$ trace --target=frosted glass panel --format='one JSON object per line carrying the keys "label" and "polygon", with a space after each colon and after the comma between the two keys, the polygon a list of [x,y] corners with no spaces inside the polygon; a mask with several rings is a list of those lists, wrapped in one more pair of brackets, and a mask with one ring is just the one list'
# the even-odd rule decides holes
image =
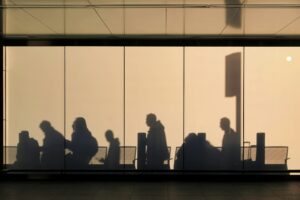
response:
{"label": "frosted glass panel", "polygon": [[24,34],[29,35],[34,34],[32,35],[43,34],[60,35],[64,33],[64,26],[65,28],[64,19],[64,9],[60,8],[44,9],[46,8],[16,8],[12,9],[5,9],[5,16],[4,18],[5,30],[7,34]]}
{"label": "frosted glass panel", "polygon": [[[123,113],[123,77],[124,71],[123,60],[123,47],[67,47],[66,50],[66,128],[66,138],[75,144],[77,131],[73,128],[77,123],[76,118],[81,117],[85,119],[88,129],[92,135],[97,141],[99,147],[106,147],[104,148],[99,148],[98,152],[93,155],[90,164],[94,165],[94,169],[110,169],[123,169],[122,162],[120,156],[120,146],[124,146]],[[75,165],[68,167],[75,168],[82,168],[89,169],[89,166],[78,166],[77,162]],[[78,152],[83,151],[93,144],[80,147],[78,146]],[[82,139],[89,141],[88,136],[82,136]],[[106,156],[102,156],[106,153]]]}
{"label": "frosted glass panel", "polygon": [[[293,28],[294,24],[296,24],[300,17],[300,9],[292,8],[255,8],[251,9],[245,9],[245,33],[250,35],[253,34],[255,35],[260,34],[262,35],[267,34],[275,35],[288,34],[286,35],[293,34],[300,34],[295,32],[295,27]],[[260,15],[260,19],[256,18]],[[276,21],[276,23],[272,23],[272,21]]]}
{"label": "frosted glass panel", "polygon": [[[40,168],[47,169],[62,169],[64,165],[63,139],[64,129],[64,73],[64,60],[63,47],[7,47],[6,50],[7,60],[6,58],[7,66],[7,78],[6,82],[7,86],[7,119],[6,146],[13,146],[9,150],[7,160],[17,161],[13,167],[18,168],[36,169]],[[35,165],[36,159],[34,156],[39,156],[41,149],[41,166]],[[28,151],[24,150],[30,142],[32,148]],[[48,148],[49,145],[55,148]],[[20,151],[17,152],[16,146]]]}
{"label": "frosted glass panel", "polygon": [[256,1],[247,1],[245,6],[241,0],[229,0],[201,1],[195,0],[183,1],[177,0],[163,1],[159,0],[155,1],[142,1],[136,0],[122,1],[118,0],[114,1],[86,1],[82,0],[76,1],[46,1],[38,2],[21,0],[16,2],[8,1],[4,10],[4,30],[7,35],[44,35],[59,36],[66,35],[95,35],[99,36],[116,35],[149,35],[153,36],[172,35],[182,36],[183,35],[191,35],[206,36],[211,35],[219,37],[226,35],[250,36],[255,35],[271,36],[278,35],[296,35],[300,33],[299,24],[300,10],[296,1],[275,1],[264,3]]}
{"label": "frosted glass panel", "polygon": [[[198,170],[202,169],[209,170],[224,169],[228,170],[235,169],[241,169],[242,165],[239,162],[239,149],[241,137],[241,85],[242,55],[243,49],[240,47],[186,47],[185,66],[185,138],[186,144],[184,161],[185,161],[184,169],[189,170]],[[222,125],[223,118],[228,119],[233,135],[238,141],[237,148],[228,154],[238,154],[235,163],[228,161],[226,153],[224,149],[224,143],[230,129],[225,130]]]}
{"label": "frosted glass panel", "polygon": [[111,34],[122,34],[124,31],[124,13],[123,9],[119,8],[68,8],[65,10],[66,16],[66,26],[65,26],[67,34],[100,34],[104,35]]}
{"label": "frosted glass panel", "polygon": [[[245,50],[246,59],[245,60],[245,140],[250,142],[253,145],[257,145],[256,138],[256,133],[261,132],[265,132],[265,143],[266,147],[265,158],[265,164],[278,163],[277,168],[273,166],[267,165],[265,169],[274,169],[281,170],[286,168],[285,162],[288,156],[287,165],[288,169],[299,169],[300,165],[298,132],[300,128],[299,122],[300,112],[300,93],[298,87],[300,83],[298,74],[300,73],[300,47],[247,47]],[[288,148],[288,152],[285,152],[284,146]],[[256,159],[255,154],[253,159]]]}
{"label": "frosted glass panel", "polygon": [[161,34],[166,32],[165,21],[166,21],[165,10],[166,9],[159,9],[139,8],[137,9],[133,8],[129,8],[125,10],[125,33],[128,34]]}
{"label": "frosted glass panel", "polygon": [[299,169],[300,163],[297,133],[298,127],[300,94],[297,87],[299,83],[300,47],[129,47],[115,46],[89,47],[85,46],[51,47],[13,47],[9,46],[4,48],[3,87],[3,125],[4,153],[6,168],[13,170],[101,170],[141,170],[150,171],[173,170],[187,171],[216,170],[271,170],[282,171]]}
{"label": "frosted glass panel", "polygon": [[[171,155],[174,156],[176,147],[182,143],[183,133],[183,67],[183,55],[182,48],[178,47],[126,47],[126,59],[125,96],[125,113],[126,127],[125,132],[126,136],[125,141],[126,146],[135,146],[137,142],[138,133],[142,132],[147,133],[147,152],[150,157],[146,158],[148,165],[144,169],[155,170],[159,170],[173,168],[173,161],[169,162],[166,153],[166,145],[171,148]],[[147,114],[154,114],[157,118],[149,117]],[[149,120],[153,122],[152,125],[149,125]],[[156,154],[159,150],[159,155]],[[153,160],[153,155],[156,156]],[[167,162],[160,162],[163,160]]]}

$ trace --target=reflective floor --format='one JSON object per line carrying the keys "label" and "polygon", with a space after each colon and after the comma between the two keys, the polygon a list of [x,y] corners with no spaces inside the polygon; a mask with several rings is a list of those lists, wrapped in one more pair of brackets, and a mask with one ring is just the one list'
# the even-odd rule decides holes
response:
{"label": "reflective floor", "polygon": [[300,182],[295,181],[259,182],[252,181],[248,182],[186,182],[173,181],[149,182],[133,181],[129,182],[85,181],[28,181],[10,181],[8,182],[0,182],[0,199],[5,200],[54,200],[79,200],[83,199],[92,200],[105,199],[110,200],[121,199],[123,200],[128,199],[135,200],[139,199],[154,200],[158,199],[183,200],[191,200],[195,199],[199,200],[206,199],[211,200],[216,199],[220,200],[224,199],[233,200],[239,199],[246,200],[281,200],[300,200]]}

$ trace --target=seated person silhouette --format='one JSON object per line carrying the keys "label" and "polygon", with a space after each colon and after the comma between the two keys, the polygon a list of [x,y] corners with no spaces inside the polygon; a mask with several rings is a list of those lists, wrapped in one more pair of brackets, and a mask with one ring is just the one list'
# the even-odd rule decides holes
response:
{"label": "seated person silhouette", "polygon": [[88,167],[89,163],[93,156],[95,156],[98,150],[98,145],[97,141],[92,135],[87,126],[85,119],[81,117],[77,117],[79,118],[76,118],[72,126],[73,128],[73,132],[71,137],[71,141],[66,141],[66,146],[72,153],[66,156],[67,166],[68,168],[77,169],[84,169]]}
{"label": "seated person silhouette", "polygon": [[197,135],[194,133],[190,133],[186,138],[185,136],[184,142],[181,146],[177,152],[175,157],[174,168],[176,170],[182,170],[183,168],[188,170],[197,169],[199,168],[199,162],[200,156],[198,155],[202,152],[198,151],[199,149],[199,145],[197,139]]}
{"label": "seated person silhouette", "polygon": [[64,144],[65,140],[62,134],[52,127],[51,123],[48,121],[41,121],[40,126],[41,130],[44,132],[45,136],[43,141],[43,145],[41,149],[42,154],[41,159],[41,167],[45,169],[63,169],[64,165]]}
{"label": "seated person silhouette", "polygon": [[221,155],[222,157],[220,150],[215,147],[208,141],[206,141],[205,150],[205,162],[204,160],[205,165],[205,169],[208,170],[216,170],[220,169]]}
{"label": "seated person silhouette", "polygon": [[190,133],[184,140],[184,142],[180,148],[178,150],[175,157],[174,168],[176,170],[209,170],[218,168],[219,164],[220,154],[220,152],[207,141],[199,134],[197,135],[194,133]]}
{"label": "seated person silhouette", "polygon": [[146,156],[147,168],[150,169],[157,170],[161,170],[165,169],[164,162],[164,161],[169,159],[169,155],[164,128],[164,127],[160,121],[158,121],[155,114],[148,114],[146,119],[146,123],[148,127],[149,125],[149,130],[147,136],[147,151]]}
{"label": "seated person silhouette", "polygon": [[222,156],[222,164],[223,168],[228,169],[235,169],[238,164],[240,160],[240,145],[239,136],[230,126],[230,120],[225,117],[220,120],[220,127],[224,132],[223,140],[222,141],[222,152],[221,150]]}
{"label": "seated person silhouette", "polygon": [[19,142],[17,146],[16,162],[13,164],[13,168],[18,169],[39,169],[40,167],[40,148],[38,142],[34,139],[29,137],[29,132],[27,131],[23,131],[19,133]]}
{"label": "seated person silhouette", "polygon": [[112,131],[111,130],[107,130],[105,133],[106,140],[109,142],[109,146],[108,153],[106,159],[101,159],[100,161],[104,163],[106,169],[119,169],[120,167],[120,143],[118,138],[114,138],[114,135]]}

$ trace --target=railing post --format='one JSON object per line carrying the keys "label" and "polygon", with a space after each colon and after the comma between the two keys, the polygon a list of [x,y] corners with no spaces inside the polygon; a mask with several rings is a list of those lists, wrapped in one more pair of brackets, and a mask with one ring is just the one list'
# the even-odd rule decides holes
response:
{"label": "railing post", "polygon": [[137,155],[137,168],[138,170],[142,170],[145,169],[146,159],[146,142],[147,144],[146,137],[146,133],[138,133],[138,142],[137,146],[138,144]]}
{"label": "railing post", "polygon": [[265,165],[265,133],[257,133],[257,147],[256,158],[256,162],[258,167],[261,168]]}

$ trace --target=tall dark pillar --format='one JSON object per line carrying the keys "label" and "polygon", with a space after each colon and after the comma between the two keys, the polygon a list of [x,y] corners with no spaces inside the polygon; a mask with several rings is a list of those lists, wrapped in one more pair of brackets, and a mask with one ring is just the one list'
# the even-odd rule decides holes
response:
{"label": "tall dark pillar", "polygon": [[256,158],[256,162],[259,169],[260,167],[260,169],[264,167],[265,163],[265,133],[257,133],[257,147]]}
{"label": "tall dark pillar", "polygon": [[139,170],[143,170],[145,169],[146,159],[146,133],[138,133],[138,137],[137,152],[137,169]]}
{"label": "tall dark pillar", "polygon": [[240,141],[241,143],[242,128],[241,130],[242,124],[242,117],[241,113],[242,107],[241,97],[242,93],[241,89],[242,79],[241,81],[242,65],[242,55],[240,52],[236,52],[226,56],[225,87],[225,96],[228,97],[235,97],[236,99],[236,109],[235,107],[236,115],[236,133],[238,134],[239,148],[238,148],[236,153],[234,156],[237,163],[237,165],[241,158],[241,150],[240,145],[241,147]]}

